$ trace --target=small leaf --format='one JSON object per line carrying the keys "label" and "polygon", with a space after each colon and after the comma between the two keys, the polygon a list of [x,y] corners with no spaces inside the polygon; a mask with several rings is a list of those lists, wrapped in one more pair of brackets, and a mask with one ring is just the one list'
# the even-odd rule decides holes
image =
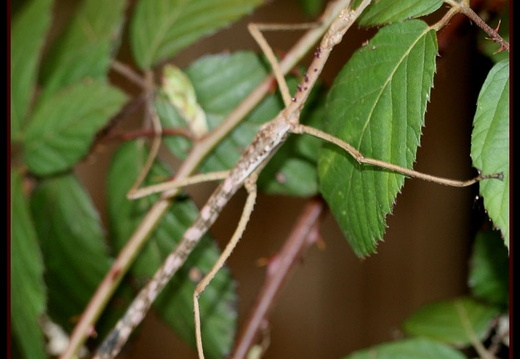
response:
{"label": "small leaf", "polygon": [[56,93],[52,97],[40,104],[35,110],[34,115],[25,134],[24,141],[24,156],[25,162],[32,172],[39,175],[49,175],[69,168],[86,155],[95,135],[120,108],[124,102],[125,96],[118,90],[104,83],[98,82],[90,82],[88,83],[79,83]]}
{"label": "small leaf", "polygon": [[87,78],[99,80],[105,80],[111,62],[117,51],[120,41],[120,35],[123,23],[124,8],[127,2],[123,0],[113,0],[108,3],[103,0],[86,0],[81,2],[75,15],[63,34],[54,45],[44,64],[44,91],[42,98],[50,96],[57,90]]}
{"label": "small leaf", "polygon": [[42,181],[35,190],[31,200],[31,209],[43,254],[46,269],[45,278],[49,293],[49,313],[52,318],[65,329],[71,330],[74,324],[74,320],[81,314],[99,284],[110,267],[111,259],[108,255],[106,246],[104,242],[104,235],[99,216],[88,195],[74,176],[70,174]]}
{"label": "small leaf", "polygon": [[505,60],[494,65],[483,85],[477,101],[477,108],[474,120],[474,128],[472,133],[471,152],[474,167],[480,170],[484,174],[503,173],[503,180],[491,179],[479,182],[480,194],[483,198],[485,207],[495,227],[501,230],[505,245],[509,248],[509,155],[509,61]]}
{"label": "small leaf", "polygon": [[405,321],[404,328],[409,335],[422,336],[457,346],[463,346],[468,345],[477,340],[483,340],[489,330],[490,323],[498,314],[496,307],[483,304],[476,301],[468,297],[463,297],[454,300],[439,302],[422,307]]}
{"label": "small leaf", "polygon": [[10,255],[11,263],[10,277],[11,289],[11,327],[13,336],[18,347],[24,358],[31,359],[46,358],[44,337],[38,321],[46,309],[46,290],[43,279],[43,263],[36,232],[30,214],[28,205],[22,189],[22,177],[14,170],[11,174],[11,215],[14,220],[11,221],[11,251]]}
{"label": "small leaf", "polygon": [[261,0],[223,0],[216,2],[212,0],[193,0],[189,1],[183,0],[143,0],[137,3],[134,16],[130,26],[131,44],[137,64],[144,69],[150,68],[158,63],[171,57],[200,38],[208,35],[249,13],[260,4]]}
{"label": "small leaf", "polygon": [[478,232],[473,248],[473,251],[470,264],[469,285],[474,295],[492,304],[498,305],[502,308],[507,308],[509,299],[509,260],[508,253],[500,236],[499,232],[494,231]]}
{"label": "small leaf", "polygon": [[377,345],[373,347],[359,351],[344,358],[345,359],[431,359],[436,359],[440,358],[445,359],[465,359],[465,356],[458,351],[448,346],[441,343],[423,338],[412,338],[414,339],[409,339]]}
{"label": "small leaf", "polygon": [[31,100],[34,94],[41,52],[51,20],[51,9],[52,1],[48,0],[27,2],[13,20],[11,32],[11,115],[11,140],[16,141],[19,134],[24,124],[24,120],[29,110]]}
{"label": "small leaf", "polygon": [[[336,78],[327,101],[327,132],[345,141],[361,152],[364,156],[411,168],[419,145],[426,107],[433,81],[437,48],[435,33],[422,21],[413,20],[402,23],[391,25],[381,29],[368,45],[358,50]],[[386,215],[390,213],[396,197],[404,182],[404,176],[372,166],[362,165],[343,151],[332,145],[326,145],[320,157],[319,164],[320,189],[347,239],[358,256],[364,256],[374,252],[377,240],[382,238],[386,227]]]}
{"label": "small leaf", "polygon": [[180,69],[172,65],[166,65],[163,69],[163,74],[161,90],[166,96],[169,101],[181,116],[184,120],[191,133],[198,138],[204,136],[208,131],[208,127],[206,117],[204,112],[198,103],[193,86],[187,75],[183,73]]}
{"label": "small leaf", "polygon": [[[134,201],[126,200],[126,193],[132,185],[146,158],[147,153],[142,141],[128,142],[120,147],[114,158],[110,169],[108,186],[109,200],[109,216],[113,241],[117,248],[122,248],[157,196],[152,196]],[[170,325],[179,336],[194,346],[194,329],[192,296],[200,276],[208,272],[220,254],[213,241],[207,234],[191,253],[183,267],[179,270],[157,299],[154,306],[163,320]],[[205,354],[212,358],[222,357],[229,353],[234,338],[237,317],[236,312],[236,299],[235,286],[228,269],[223,268],[200,297],[200,301]],[[143,286],[149,280],[175,246],[185,231],[194,221],[198,213],[193,203],[186,198],[178,198],[164,216],[140,254],[132,268],[132,272]],[[148,176],[147,184],[156,183],[171,176],[162,164],[156,163]]]}
{"label": "small leaf", "polygon": [[363,26],[369,26],[389,24],[423,16],[430,14],[440,8],[444,0],[401,0],[397,2],[393,0],[379,0],[372,3],[362,14],[359,19],[359,24]]}

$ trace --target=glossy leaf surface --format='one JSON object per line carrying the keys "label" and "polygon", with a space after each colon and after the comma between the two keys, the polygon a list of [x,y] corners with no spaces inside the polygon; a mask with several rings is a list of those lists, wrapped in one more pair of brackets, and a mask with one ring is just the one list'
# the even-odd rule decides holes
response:
{"label": "glossy leaf surface", "polygon": [[208,35],[229,24],[252,11],[254,7],[260,4],[260,0],[223,0],[219,1],[209,0],[142,0],[137,3],[134,16],[131,23],[131,43],[135,59],[140,67],[144,69],[150,68],[158,63],[171,57],[203,36]]}
{"label": "glossy leaf surface", "polygon": [[88,82],[76,84],[56,93],[46,101],[42,102],[36,109],[24,137],[24,159],[26,164],[33,173],[40,175],[47,175],[66,170],[86,155],[91,145],[95,135],[121,107],[125,100],[125,96],[121,91],[102,82]]}
{"label": "glossy leaf surface", "polygon": [[377,1],[374,1],[359,18],[359,25],[368,26],[380,25],[403,21],[430,14],[438,9],[442,6],[443,2],[442,0],[401,0],[397,2],[392,0],[381,0]]}
{"label": "glossy leaf surface", "polygon": [[51,95],[57,90],[85,79],[106,80],[109,67],[118,50],[123,22],[123,18],[126,1],[122,0],[113,0],[108,3],[103,0],[85,0],[80,3],[72,19],[52,48],[44,63],[43,72],[43,79],[44,87],[42,97],[46,98]]}
{"label": "glossy leaf surface", "polygon": [[480,194],[484,200],[484,205],[495,227],[501,231],[505,244],[509,249],[509,188],[510,184],[509,175],[509,60],[505,60],[498,63],[491,69],[479,95],[472,136],[471,154],[474,166],[484,174],[503,173],[503,180],[492,179],[479,182]]}
{"label": "glossy leaf surface", "polygon": [[[437,46],[435,33],[423,21],[413,20],[382,28],[368,44],[356,52],[335,80],[327,101],[327,132],[347,142],[366,156],[412,169],[420,139],[426,107],[433,82]],[[390,213],[404,181],[404,176],[377,167],[359,164],[356,160],[334,145],[327,145],[320,156],[319,167],[320,189],[347,239],[358,256],[365,256],[375,251],[377,240],[382,239],[386,226],[385,216]]]}

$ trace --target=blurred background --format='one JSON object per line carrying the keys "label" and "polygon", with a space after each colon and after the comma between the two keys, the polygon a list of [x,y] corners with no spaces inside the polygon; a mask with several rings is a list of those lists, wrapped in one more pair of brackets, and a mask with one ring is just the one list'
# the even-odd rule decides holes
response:
{"label": "blurred background", "polygon": [[[480,204],[475,198],[478,188],[452,188],[409,178],[397,200],[393,214],[388,216],[388,228],[383,242],[379,243],[377,254],[362,260],[355,256],[331,215],[327,212],[320,229],[325,248],[313,247],[305,254],[278,300],[269,327],[270,345],[264,358],[339,358],[359,349],[403,336],[399,324],[421,306],[434,301],[453,298],[467,292],[466,281],[469,253],[475,231],[481,223]],[[471,126],[478,90],[490,64],[476,51],[475,36],[477,29],[466,23],[450,36],[445,48],[441,48],[436,77],[415,168],[422,172],[457,179],[468,179],[475,175],[469,155]],[[258,259],[271,257],[279,250],[308,200],[260,195],[247,230],[228,264],[238,283],[240,326],[249,311],[264,278],[265,267],[257,266]],[[309,21],[294,0],[273,0],[233,26],[197,43],[173,59],[174,64],[183,67],[204,54],[240,50],[259,50],[246,28],[249,22],[299,23]],[[150,313],[144,322],[140,337],[129,345],[120,358],[196,358],[195,352],[178,340],[168,327]],[[104,217],[104,179],[110,158],[107,154],[115,148],[108,146],[79,167],[77,171]],[[375,33],[353,27],[334,51],[323,75],[323,81],[328,85],[354,50]],[[223,248],[234,230],[245,200],[245,191],[239,191],[211,230]],[[274,50],[287,51],[301,34],[301,32],[269,32],[266,36]],[[215,185],[196,185],[188,190],[201,207]],[[57,19],[65,18],[77,2],[59,1],[56,7]],[[123,62],[130,53],[124,43],[119,57]],[[114,75],[113,80],[125,87],[126,83]],[[308,64],[309,57],[302,64]]]}

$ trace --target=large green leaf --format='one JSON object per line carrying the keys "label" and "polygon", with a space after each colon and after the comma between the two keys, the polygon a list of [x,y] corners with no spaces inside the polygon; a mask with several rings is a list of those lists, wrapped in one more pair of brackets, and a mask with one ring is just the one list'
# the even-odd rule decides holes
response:
{"label": "large green leaf", "polygon": [[508,253],[498,231],[487,231],[478,233],[473,247],[473,251],[470,264],[470,270],[468,283],[474,295],[490,303],[498,305],[502,308],[506,308],[509,301],[509,262]]}
{"label": "large green leaf", "polygon": [[411,335],[427,337],[432,339],[459,346],[469,345],[473,340],[482,340],[488,332],[492,320],[498,315],[498,311],[496,307],[480,303],[473,299],[468,297],[463,297],[454,300],[439,302],[422,307],[405,321],[404,326],[405,331]]}
{"label": "large green leaf", "polygon": [[11,91],[10,95],[11,99],[11,140],[16,141],[29,109],[31,100],[34,95],[41,49],[44,43],[46,33],[51,21],[51,6],[53,2],[50,0],[44,0],[40,1],[28,1],[13,20],[11,31]]}
{"label": "large green leaf", "polygon": [[[196,91],[198,103],[204,111],[210,130],[218,126],[225,118],[260,82],[267,74],[267,67],[258,55],[248,52],[236,52],[238,53],[207,56],[195,62],[185,70]],[[260,189],[269,193],[309,196],[317,193],[317,178],[315,166],[317,154],[321,141],[309,136],[292,136],[266,167],[259,180]],[[278,95],[270,94],[207,156],[201,165],[200,172],[207,172],[229,170],[237,163],[243,151],[251,142],[262,124],[274,118],[283,107],[283,102]],[[160,96],[156,99],[156,107],[164,128],[187,127],[183,119],[164,97]],[[169,138],[163,139],[166,145],[178,158],[184,158],[190,148],[190,142],[183,138]],[[302,115],[302,122],[313,125],[321,120],[322,114],[313,103],[316,98],[313,93],[306,106]],[[292,76],[288,81],[290,88],[295,89],[298,81]]]}
{"label": "large green leaf", "polygon": [[[109,196],[108,209],[112,239],[117,249],[123,246],[157,196],[152,196],[134,201],[127,200],[126,195],[148,155],[142,141],[125,143],[115,155],[110,170],[108,180],[108,190]],[[194,345],[194,327],[192,297],[199,275],[208,272],[220,254],[211,238],[207,234],[195,248],[186,262],[163,291],[154,304],[161,318],[166,322],[186,341]],[[204,348],[207,356],[211,358],[221,358],[230,352],[236,328],[236,296],[234,284],[227,269],[223,268],[200,297]],[[180,197],[163,217],[140,254],[131,271],[143,286],[160,266],[198,214],[196,207],[189,199]],[[161,164],[155,163],[146,183],[156,183],[172,175]]]}
{"label": "large green leaf", "polygon": [[482,87],[477,103],[477,108],[474,120],[474,128],[472,133],[471,152],[474,167],[486,174],[503,173],[503,181],[493,179],[479,182],[480,194],[483,198],[485,208],[495,227],[501,231],[505,244],[509,249],[509,188],[510,184],[509,177],[509,60],[504,60],[494,65]]}
{"label": "large green leaf", "polygon": [[26,164],[33,173],[40,175],[46,175],[62,171],[73,165],[79,160],[86,155],[95,135],[120,108],[125,100],[124,94],[115,88],[105,83],[88,81],[76,84],[57,92],[50,98],[42,103],[36,108],[32,120],[23,137],[24,153],[24,159]]}
{"label": "large green leaf", "polygon": [[43,279],[43,262],[36,234],[30,214],[28,204],[23,192],[22,177],[16,172],[11,172],[11,251],[10,256],[11,262],[10,279],[11,311],[11,327],[13,335],[18,347],[24,358],[31,359],[46,358],[44,337],[39,325],[39,320],[46,307],[46,291]]}
{"label": "large green leaf", "polygon": [[356,352],[344,358],[345,359],[430,359],[465,359],[464,355],[456,350],[448,346],[441,343],[424,338],[414,338],[412,339],[407,339],[394,342],[377,345],[373,347]]}
{"label": "large green leaf", "polygon": [[203,36],[208,35],[238,19],[242,16],[250,12],[262,2],[258,0],[223,0],[219,1],[211,0],[143,0],[138,2],[131,24],[130,33],[130,38],[134,56],[138,65],[144,69],[151,68],[159,62],[171,57]]}
{"label": "large green leaf", "polygon": [[[336,78],[327,100],[327,132],[349,143],[365,156],[409,168],[413,165],[420,139],[426,106],[433,81],[437,48],[435,32],[422,21],[413,20],[382,28],[366,46],[358,50]],[[385,218],[391,211],[397,195],[405,180],[404,176],[372,166],[362,165],[334,145],[326,145],[319,161],[320,189],[347,239],[357,255],[362,256],[372,253],[375,249],[377,240],[382,238],[386,227]]]}
{"label": "large green leaf", "polygon": [[49,313],[55,321],[68,330],[72,329],[75,320],[82,312],[110,266],[111,261],[105,244],[104,233],[98,214],[85,190],[73,175],[69,174],[42,181],[35,190],[31,200],[31,208],[44,258],[45,266],[45,279],[49,294]]}
{"label": "large green leaf", "polygon": [[406,20],[430,14],[440,8],[443,3],[443,0],[401,0],[397,2],[393,0],[379,0],[372,3],[360,17],[359,20],[360,25],[367,26],[387,24]]}
{"label": "large green leaf", "polygon": [[123,21],[124,9],[127,2],[123,0],[113,0],[109,2],[102,0],[85,0],[80,3],[79,8],[65,31],[52,48],[51,52],[44,62],[44,89],[43,98],[50,96],[57,90],[86,78],[105,80],[111,62],[117,51],[119,45]]}

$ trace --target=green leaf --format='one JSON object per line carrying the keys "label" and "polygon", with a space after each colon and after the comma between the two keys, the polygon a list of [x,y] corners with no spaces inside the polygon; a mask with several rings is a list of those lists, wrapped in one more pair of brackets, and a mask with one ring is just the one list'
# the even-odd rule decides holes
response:
{"label": "green leaf", "polygon": [[74,85],[56,93],[37,107],[24,137],[24,161],[33,173],[40,175],[49,175],[69,168],[86,155],[95,135],[120,108],[126,99],[123,93],[107,84],[99,82],[87,82]]}
{"label": "green leaf", "polygon": [[469,297],[463,297],[454,300],[439,302],[422,307],[405,321],[404,328],[409,335],[422,336],[457,346],[463,346],[468,345],[475,341],[484,339],[489,330],[490,322],[497,316],[498,312],[496,307],[480,303]]}
{"label": "green leaf", "polygon": [[[144,216],[157,196],[152,196],[134,201],[126,200],[126,194],[132,185],[147,156],[147,152],[141,140],[124,144],[117,152],[111,164],[108,180],[109,205],[108,210],[112,238],[117,248],[121,248]],[[207,234],[195,248],[184,265],[174,277],[154,303],[155,308],[163,320],[170,325],[181,338],[194,346],[194,330],[192,296],[201,274],[208,272],[220,254],[213,241]],[[200,297],[203,341],[206,355],[211,358],[221,358],[230,352],[235,333],[237,316],[235,286],[228,269],[223,268]],[[138,258],[132,268],[132,272],[143,286],[149,280],[175,246],[185,231],[193,222],[198,214],[195,205],[186,198],[178,198],[168,211],[152,234],[149,241],[140,253]],[[147,184],[159,182],[171,176],[162,164],[156,163],[148,176]]]}
{"label": "green leaf", "polygon": [[441,343],[423,338],[412,338],[389,343],[382,344],[366,349],[359,351],[344,358],[345,359],[429,359],[427,358],[436,359],[440,358],[445,359],[465,359],[465,356],[458,351],[448,346]]}
{"label": "green leaf", "polygon": [[36,81],[41,54],[41,50],[51,21],[51,0],[28,1],[13,20],[11,32],[11,134],[11,140],[16,141],[19,134],[24,124],[24,120],[29,111],[31,99],[34,95]]}
{"label": "green leaf", "polygon": [[66,329],[71,330],[74,324],[73,320],[81,314],[99,284],[110,267],[111,259],[108,255],[107,248],[104,242],[104,233],[99,216],[88,195],[74,176],[70,174],[51,178],[41,182],[35,190],[31,200],[31,209],[44,258],[45,266],[45,279],[49,294],[49,313],[54,320]]}
{"label": "green leaf", "polygon": [[260,4],[261,0],[223,0],[219,1],[209,0],[141,0],[136,6],[135,13],[131,23],[130,32],[131,45],[137,64],[144,69],[150,68],[160,62],[172,57],[181,50],[193,43],[203,36],[207,36],[247,14]]}
{"label": "green leaf", "polygon": [[[267,75],[267,67],[258,55],[250,52],[236,52],[238,53],[207,56],[198,60],[185,70],[194,86],[198,103],[205,112],[210,130],[220,125],[226,117]],[[309,136],[292,136],[272,159],[263,171],[259,181],[260,190],[270,193],[305,196],[315,195],[317,191],[316,158],[321,141]],[[237,163],[243,151],[251,142],[262,124],[274,118],[283,107],[283,102],[278,95],[270,94],[222,141],[218,144],[202,163],[199,171],[206,172],[229,170]],[[187,128],[185,122],[173,106],[169,105],[163,95],[156,98],[156,108],[164,128]],[[191,142],[184,138],[168,137],[163,140],[174,155],[182,159],[186,156],[191,146]],[[317,109],[313,102],[317,102],[313,93],[302,114],[302,122],[316,126],[323,117],[322,109]],[[294,91],[298,82],[291,76],[288,80],[290,88]]]}
{"label": "green leaf", "polygon": [[178,68],[172,65],[166,65],[163,69],[163,74],[161,92],[164,93],[170,103],[182,117],[190,133],[197,138],[199,138],[207,134],[208,130],[208,126],[205,113],[197,102],[195,91],[188,76]]}
{"label": "green leaf", "polygon": [[[250,52],[237,52],[229,55],[225,54],[205,57],[191,65],[186,71],[194,86],[199,103],[206,113],[210,130],[216,128],[267,75],[267,67],[259,56]],[[201,166],[201,172],[210,172],[233,168],[241,155],[243,150],[250,144],[261,125],[275,117],[283,106],[280,96],[272,95],[266,97],[221,143],[206,157]]]}
{"label": "green leaf", "polygon": [[[409,168],[413,165],[419,143],[426,107],[433,81],[437,48],[435,32],[422,21],[413,20],[382,28],[366,46],[358,50],[336,78],[327,100],[327,132],[349,143],[365,156]],[[385,218],[391,211],[397,195],[404,182],[404,176],[372,166],[362,165],[337,147],[329,144],[324,147],[319,162],[320,189],[347,239],[358,256],[363,256],[374,252],[378,239],[382,239],[386,226]]]}
{"label": "green leaf", "polygon": [[39,319],[46,309],[46,291],[43,279],[43,262],[36,234],[30,214],[28,205],[23,190],[22,177],[16,172],[11,172],[11,215],[14,220],[11,221],[11,251],[10,255],[11,263],[11,291],[11,327],[13,336],[23,357],[29,359],[46,358],[44,337],[39,325]]}
{"label": "green leaf", "polygon": [[313,17],[318,16],[321,12],[324,6],[325,1],[323,0],[297,0],[298,5],[302,8],[303,12],[308,16]]}
{"label": "green leaf", "polygon": [[[206,56],[192,63],[185,71],[194,88],[198,102],[206,114],[206,118],[210,131],[218,126],[231,111],[263,80],[267,73],[265,65],[256,54],[249,52],[240,52],[236,53]],[[259,107],[269,112],[263,115],[257,111],[246,119],[207,157],[202,166],[201,171],[208,172],[229,169],[234,166],[244,148],[248,146],[260,125],[274,117],[281,108],[281,104],[277,104],[272,95],[269,99],[264,101],[264,105]],[[164,128],[187,127],[183,119],[175,111],[172,106],[166,107],[164,104],[157,109]],[[166,138],[165,143],[177,157],[184,158],[187,153],[179,150],[187,150],[186,144],[178,148],[179,138]]]}
{"label": "green leaf", "polygon": [[498,305],[502,308],[507,308],[509,300],[509,262],[508,253],[500,236],[499,232],[495,231],[478,232],[473,248],[473,251],[470,264],[470,270],[468,283],[474,295],[492,304]]}
{"label": "green leaf", "polygon": [[484,174],[503,173],[503,180],[490,179],[479,182],[480,194],[483,198],[485,208],[495,227],[500,229],[505,244],[509,249],[509,141],[509,60],[504,60],[494,65],[483,85],[477,101],[477,108],[474,120],[471,145],[471,155],[473,162],[473,166]]}
{"label": "green leaf", "polygon": [[43,98],[50,96],[57,90],[87,78],[102,80],[106,79],[110,64],[117,51],[119,45],[123,21],[124,9],[127,2],[123,0],[113,0],[108,3],[104,0],[83,0],[79,8],[65,31],[52,48],[50,54],[45,60],[43,77],[44,89]]}
{"label": "green leaf", "polygon": [[363,26],[368,26],[381,25],[404,21],[409,19],[427,15],[432,13],[441,7],[443,0],[401,0],[397,2],[393,0],[379,0],[372,3],[362,14],[359,19],[359,24]]}

